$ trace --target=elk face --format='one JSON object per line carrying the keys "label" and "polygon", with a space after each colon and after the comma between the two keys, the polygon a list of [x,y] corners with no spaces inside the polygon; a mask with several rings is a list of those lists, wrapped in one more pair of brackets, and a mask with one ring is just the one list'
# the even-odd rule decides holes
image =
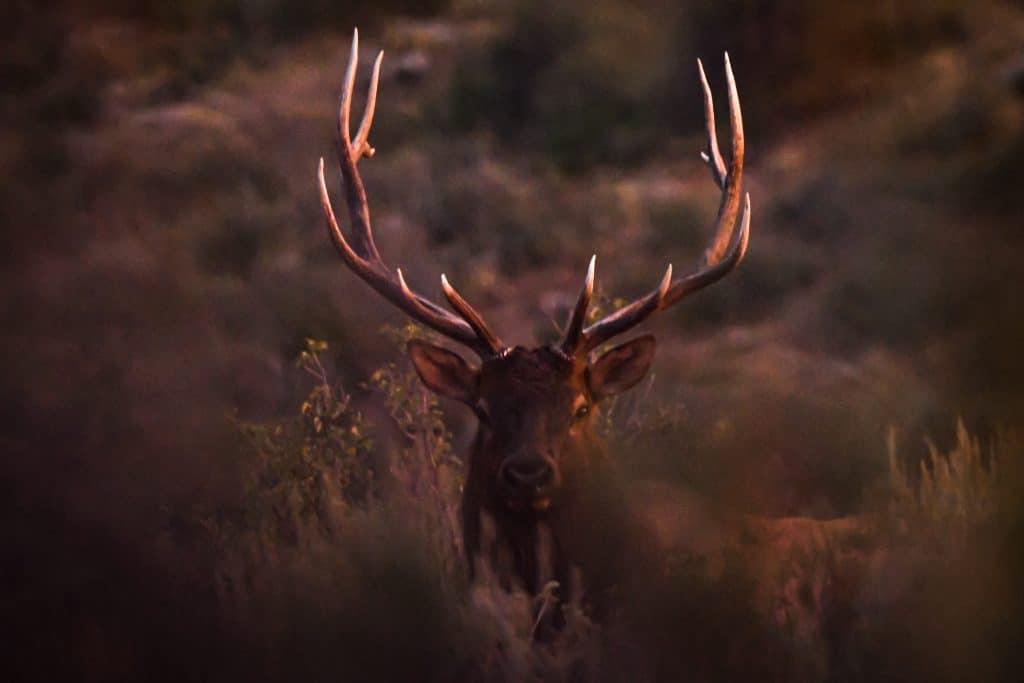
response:
{"label": "elk face", "polygon": [[493,495],[487,498],[501,501],[514,512],[544,512],[572,489],[574,471],[585,466],[592,418],[600,399],[625,391],[641,380],[649,369],[655,347],[654,337],[646,335],[612,349],[592,364],[584,357],[573,357],[554,347],[527,349],[518,346],[487,360],[475,370],[458,355],[446,349],[419,341],[410,342],[409,354],[420,377],[431,390],[471,406],[480,421],[479,441],[470,470]]}

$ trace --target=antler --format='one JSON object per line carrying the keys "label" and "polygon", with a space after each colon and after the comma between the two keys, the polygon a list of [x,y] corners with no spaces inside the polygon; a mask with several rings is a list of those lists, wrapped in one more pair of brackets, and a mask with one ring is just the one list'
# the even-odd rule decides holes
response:
{"label": "antler", "polygon": [[481,317],[451,286],[442,273],[442,288],[447,300],[459,316],[453,315],[409,288],[399,267],[393,274],[380,257],[373,237],[365,188],[357,167],[358,160],[364,156],[372,157],[375,151],[368,141],[374,113],[383,51],[379,53],[375,61],[364,114],[354,140],[350,133],[350,112],[358,59],[358,29],[353,34],[351,51],[345,75],[339,110],[337,151],[354,239],[354,246],[347,240],[336,219],[325,182],[323,157],[319,163],[318,176],[320,200],[331,238],[348,267],[359,277],[389,301],[411,317],[444,335],[472,349],[483,358],[500,353],[505,347],[499,338],[490,330]]}
{"label": "antler", "polygon": [[592,295],[594,274],[594,257],[590,263],[585,283],[571,317],[561,349],[568,355],[585,354],[612,338],[639,324],[656,312],[667,309],[688,295],[717,281],[733,270],[743,260],[749,241],[750,207],[749,193],[744,198],[740,229],[736,230],[737,217],[739,213],[744,151],[744,140],[741,109],[729,57],[726,52],[725,60],[732,139],[731,161],[728,169],[718,147],[712,94],[700,59],[698,66],[704,97],[707,138],[707,149],[701,154],[722,194],[715,224],[714,236],[695,272],[673,282],[671,264],[657,288],[615,312],[584,328],[587,309]]}

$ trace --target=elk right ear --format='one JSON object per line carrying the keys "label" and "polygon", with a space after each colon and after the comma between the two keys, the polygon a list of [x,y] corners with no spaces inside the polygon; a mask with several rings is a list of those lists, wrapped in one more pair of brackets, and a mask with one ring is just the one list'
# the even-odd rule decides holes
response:
{"label": "elk right ear", "polygon": [[652,361],[656,344],[653,335],[644,335],[609,350],[590,366],[588,373],[588,383],[591,391],[598,400],[623,392],[636,384],[646,375]]}
{"label": "elk right ear", "polygon": [[444,348],[418,340],[411,340],[406,347],[416,372],[427,387],[438,394],[472,405],[476,399],[478,373],[459,355]]}

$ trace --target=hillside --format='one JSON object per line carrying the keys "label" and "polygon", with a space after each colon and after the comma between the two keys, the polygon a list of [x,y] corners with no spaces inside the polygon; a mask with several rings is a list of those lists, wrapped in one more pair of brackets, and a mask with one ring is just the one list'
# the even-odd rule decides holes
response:
{"label": "hillside", "polygon": [[[2,133],[4,385],[5,537],[17,550],[13,615],[43,629],[53,618],[82,649],[116,653],[133,641],[204,639],[169,619],[155,626],[138,606],[150,595],[168,601],[206,581],[210,551],[195,540],[192,520],[211,510],[234,510],[245,503],[255,455],[238,424],[270,424],[294,415],[311,385],[294,363],[310,338],[328,341],[323,362],[387,446],[398,440],[372,373],[403,358],[391,332],[406,321],[347,271],[327,240],[314,186],[317,159],[326,156],[332,188],[334,116],[353,23],[361,25],[362,84],[377,49],[385,49],[372,158],[362,162],[381,253],[418,288],[435,294],[443,271],[512,343],[549,341],[560,327],[593,252],[603,307],[650,289],[670,261],[679,273],[697,260],[709,235],[718,194],[701,160],[701,109],[695,59],[703,57],[721,112],[725,94],[720,54],[730,50],[747,121],[747,186],[754,206],[750,254],[738,273],[646,326],[660,341],[652,379],[639,399],[621,405],[653,416],[640,438],[613,442],[631,478],[656,480],[718,500],[734,514],[828,518],[867,512],[890,469],[885,435],[895,426],[915,471],[928,434],[945,453],[954,447],[957,415],[980,437],[1019,427],[1024,400],[1024,303],[1019,296],[1024,130],[1024,10],[1018,2],[870,4],[828,17],[808,3],[693,3],[678,9],[602,0],[596,4],[450,3],[423,13],[389,2],[368,16],[319,3],[294,16],[281,4],[186,3],[178,14],[111,4],[58,4],[38,14],[17,12],[7,47]],[[454,404],[441,404],[456,454],[471,437],[472,415]],[[201,599],[177,616],[187,625],[215,608]],[[56,647],[44,637],[28,644],[39,657]],[[79,601],[69,619],[60,595]]]}

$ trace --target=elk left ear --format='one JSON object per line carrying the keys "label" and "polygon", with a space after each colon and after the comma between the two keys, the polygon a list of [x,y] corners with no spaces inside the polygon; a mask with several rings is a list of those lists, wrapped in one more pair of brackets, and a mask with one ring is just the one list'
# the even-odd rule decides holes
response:
{"label": "elk left ear", "polygon": [[476,394],[477,374],[458,354],[441,347],[419,340],[414,339],[408,343],[407,350],[417,373],[427,387],[438,394],[469,404],[473,403]]}
{"label": "elk left ear", "polygon": [[591,393],[599,400],[626,391],[643,379],[650,367],[656,346],[655,338],[651,335],[645,335],[611,349],[603,354],[588,370],[588,382]]}

